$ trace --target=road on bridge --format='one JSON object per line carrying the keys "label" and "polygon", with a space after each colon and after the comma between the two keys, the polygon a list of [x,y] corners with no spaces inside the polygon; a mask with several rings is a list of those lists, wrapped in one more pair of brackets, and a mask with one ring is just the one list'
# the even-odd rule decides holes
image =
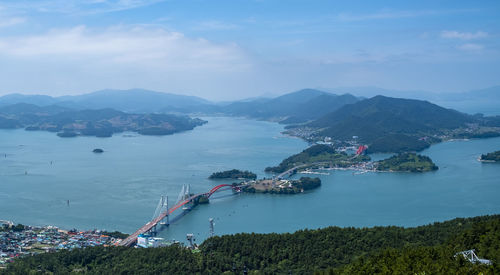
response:
{"label": "road on bridge", "polygon": [[200,197],[204,196],[208,199],[213,193],[224,190],[231,189],[239,191],[240,187],[227,184],[222,184],[213,188],[208,192],[193,195],[181,201],[171,208],[170,208],[162,213],[157,217],[147,223],[140,228],[135,232],[119,243],[118,246],[132,246],[137,240],[138,236],[147,232],[148,232],[156,226],[162,220],[168,215],[172,214],[175,211],[185,205],[195,200]]}

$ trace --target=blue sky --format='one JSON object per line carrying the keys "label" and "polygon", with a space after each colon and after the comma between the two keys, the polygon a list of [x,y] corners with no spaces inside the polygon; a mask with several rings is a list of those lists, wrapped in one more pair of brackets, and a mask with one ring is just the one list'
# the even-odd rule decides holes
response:
{"label": "blue sky", "polygon": [[137,87],[182,94],[196,95],[213,100],[228,100],[270,94],[274,95],[305,88],[323,88],[371,86],[401,90],[424,90],[438,92],[457,92],[500,85],[500,1],[284,1],[262,0],[244,1],[190,0],[89,0],[85,1],[57,0],[1,0],[0,6],[0,94],[15,93],[61,95],[82,93],[108,88],[124,89]]}

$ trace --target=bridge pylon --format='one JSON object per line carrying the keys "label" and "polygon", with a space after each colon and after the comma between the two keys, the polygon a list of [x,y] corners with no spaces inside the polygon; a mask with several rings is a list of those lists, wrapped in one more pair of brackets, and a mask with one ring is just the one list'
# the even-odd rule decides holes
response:
{"label": "bridge pylon", "polygon": [[[161,225],[165,225],[168,226],[169,224],[169,217],[168,213],[169,209],[168,200],[168,196],[162,195],[156,208],[152,218],[151,220],[155,220],[157,218],[161,215],[165,215],[166,219],[167,217],[167,221],[166,223],[162,222],[160,222]],[[157,230],[157,229],[156,225],[151,228],[151,233],[156,234]]]}

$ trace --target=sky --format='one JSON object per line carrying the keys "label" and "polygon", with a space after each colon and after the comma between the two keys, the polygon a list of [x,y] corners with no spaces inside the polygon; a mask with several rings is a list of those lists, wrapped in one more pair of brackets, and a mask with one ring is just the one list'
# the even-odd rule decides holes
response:
{"label": "sky", "polygon": [[11,93],[44,94],[55,96],[88,93],[96,90],[142,88],[165,92],[198,96],[211,100],[231,100],[266,95],[276,95],[305,88],[322,88],[374,86],[387,89],[440,92],[458,92],[500,85],[500,1],[425,1],[399,1],[229,0],[0,0],[0,95]]}

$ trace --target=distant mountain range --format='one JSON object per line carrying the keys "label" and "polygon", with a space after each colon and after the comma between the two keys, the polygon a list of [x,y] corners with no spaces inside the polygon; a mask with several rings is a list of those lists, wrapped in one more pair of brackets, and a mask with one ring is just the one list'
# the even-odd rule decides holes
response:
{"label": "distant mountain range", "polygon": [[425,91],[406,91],[385,89],[376,87],[346,87],[318,89],[305,89],[273,98],[266,98],[260,97],[230,102],[215,103],[198,97],[173,94],[142,89],[118,90],[103,90],[81,95],[53,97],[45,95],[33,95],[11,94],[0,97],[0,106],[4,106],[19,103],[26,103],[41,106],[56,105],[76,109],[90,109],[111,108],[126,112],[146,113],[151,112],[201,113],[210,114],[216,113],[245,116],[255,118],[281,121],[285,123],[293,123],[301,121],[314,119],[346,104],[353,103],[361,99],[370,98],[377,95],[383,95],[389,97],[418,99],[430,101],[437,104],[472,114],[477,113],[500,115],[500,90],[500,85],[461,93],[437,93]]}
{"label": "distant mountain range", "polygon": [[271,120],[286,123],[295,123],[304,122],[315,119],[344,105],[356,102],[358,98],[349,94],[337,95],[322,91],[310,89],[305,89],[274,98],[258,98],[222,104],[213,103],[198,97],[171,94],[139,89],[131,90],[104,90],[82,95],[72,96],[53,97],[40,95],[30,95],[12,94],[0,97],[0,107],[20,103],[26,103],[41,106],[48,106],[53,105],[77,110],[111,108],[125,112],[138,113],[145,113],[158,112],[162,113],[205,114],[221,114],[246,117],[265,120]]}
{"label": "distant mountain range", "polygon": [[494,86],[482,89],[478,89],[465,92],[441,92],[441,93],[418,90],[395,90],[369,86],[365,87],[348,87],[328,88],[322,89],[332,93],[350,93],[357,96],[369,98],[378,95],[382,95],[390,97],[418,99],[432,101],[450,101],[454,100],[458,101],[465,100],[477,100],[482,98],[486,98],[489,100],[500,100],[500,86]]}
{"label": "distant mountain range", "polygon": [[30,95],[12,94],[0,97],[0,106],[4,106],[19,103],[27,103],[41,106],[56,105],[76,109],[95,109],[110,108],[126,112],[138,112],[142,113],[155,112],[159,112],[163,110],[173,110],[189,108],[194,108],[201,105],[208,105],[213,104],[208,101],[198,97],[172,94],[140,89],[133,89],[129,90],[103,90],[81,95],[71,96],[52,97],[41,95]]}
{"label": "distant mountain range", "polygon": [[229,115],[240,116],[244,116],[259,119],[268,120],[272,120],[288,124],[291,123],[299,123],[318,118],[345,105],[357,102],[358,98],[349,94],[337,95],[313,89],[306,89],[270,99],[259,99],[241,102],[236,102],[220,108],[221,112]]}
{"label": "distant mountain range", "polygon": [[[359,141],[369,145],[372,152],[418,151],[441,139],[497,136],[500,132],[500,117],[487,117],[480,115],[471,115],[438,106],[427,101],[411,99],[394,98],[380,95],[369,98],[357,97],[347,93],[340,95],[313,89],[305,89],[273,98],[257,98],[221,104],[212,102],[196,97],[170,94],[138,89],[132,90],[105,90],[83,95],[57,97],[11,94],[0,98],[0,127],[7,128],[24,127],[75,132],[85,134],[93,131],[79,131],[78,127],[83,128],[81,121],[90,122],[85,127],[90,128],[100,124],[104,130],[99,135],[109,135],[109,130],[121,123],[129,126],[117,127],[118,131],[131,129],[144,133],[168,133],[169,122],[176,121],[176,116],[167,117],[158,115],[170,113],[241,116],[255,119],[273,121],[291,125],[287,128],[289,133],[313,141],[328,137],[342,141],[358,136]],[[462,94],[446,95],[448,102],[468,102],[479,99],[494,102],[499,98],[500,86]],[[200,123],[184,118],[174,129],[191,129]],[[109,117],[93,118],[91,109],[100,109],[99,114],[116,112],[113,120]],[[147,126],[128,127],[132,125],[143,125]],[[159,125],[168,125],[158,130]],[[30,125],[43,122],[43,125]],[[140,129],[153,128],[147,131]]]}

